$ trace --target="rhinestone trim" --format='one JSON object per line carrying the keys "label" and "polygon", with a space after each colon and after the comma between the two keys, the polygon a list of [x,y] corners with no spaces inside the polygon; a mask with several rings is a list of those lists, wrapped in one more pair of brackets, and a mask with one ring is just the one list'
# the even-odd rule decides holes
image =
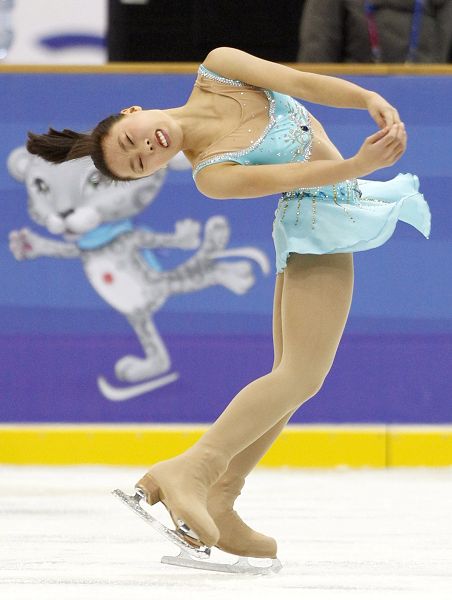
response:
{"label": "rhinestone trim", "polygon": [[262,135],[247,148],[237,151],[233,151],[219,154],[200,162],[193,171],[192,175],[194,180],[199,171],[203,168],[210,165],[230,159],[233,160],[238,157],[242,157],[256,149],[261,143],[274,125],[276,121],[274,116],[275,110],[275,101],[270,90],[262,89],[266,96],[268,101],[269,111],[269,121]]}
{"label": "rhinestone trim", "polygon": [[[317,222],[318,201],[322,201],[322,199],[330,198],[337,206],[343,210],[345,214],[352,222],[356,223],[356,221],[350,213],[346,206],[352,206],[351,201],[353,199],[353,205],[368,211],[370,209],[363,205],[360,199],[366,202],[368,198],[363,197],[356,179],[351,179],[327,186],[307,188],[300,188],[287,192],[283,192],[279,200],[275,216],[280,216],[280,222],[284,221],[291,202],[296,200],[295,219],[293,224],[298,226],[301,222],[302,204],[302,199],[306,196],[308,200],[311,199],[311,207],[312,213],[311,224],[311,228],[315,229]],[[339,202],[339,190],[342,197],[347,200],[347,205],[345,206]],[[378,202],[375,198],[370,200]]]}
{"label": "rhinestone trim", "polygon": [[[292,102],[287,104],[287,116],[294,126],[285,136],[287,142],[297,145],[292,154],[291,162],[304,162],[309,161],[312,153],[313,137],[312,125],[309,112],[304,106],[292,98]],[[306,123],[307,129],[303,129]],[[303,122],[303,127],[300,123]]]}
{"label": "rhinestone trim", "polygon": [[317,195],[320,191],[329,188],[340,187],[345,186],[349,186],[351,190],[356,191],[360,197],[362,192],[359,190],[358,183],[356,179],[349,179],[351,180],[346,180],[329,185],[324,186],[308,187],[300,187],[290,191],[282,192],[282,198],[286,199],[293,199],[298,198],[301,192],[306,192]]}
{"label": "rhinestone trim", "polygon": [[[198,163],[191,173],[194,180],[200,170],[210,165],[225,161],[230,160],[235,162],[237,158],[245,156],[258,148],[270,131],[276,122],[275,113],[276,103],[272,91],[247,84],[239,80],[230,79],[223,77],[201,65],[199,65],[198,73],[205,77],[219,82],[223,84],[227,84],[239,87],[247,87],[253,89],[259,89],[264,92],[268,100],[269,116],[269,121],[262,135],[255,141],[251,140],[251,145],[239,151],[232,151],[215,155]],[[290,133],[286,136],[287,141],[293,142],[297,142],[297,147],[293,152],[291,162],[301,162],[309,161],[311,157],[313,142],[312,124],[309,113],[303,105],[293,100],[295,107],[289,106],[288,111],[289,119],[294,123],[294,127]],[[299,129],[300,125],[300,121],[307,125],[307,131],[300,133]],[[250,161],[244,161],[244,164],[250,164]],[[308,139],[304,139],[307,133]],[[302,160],[297,161],[297,157]],[[303,147],[303,153],[300,152]]]}
{"label": "rhinestone trim", "polygon": [[232,85],[238,87],[255,87],[253,86],[248,86],[243,82],[239,80],[229,79],[221,76],[214,72],[207,69],[204,65],[200,65],[197,73],[208,79],[211,79],[220,82],[220,83]]}
{"label": "rhinestone trim", "polygon": [[315,227],[317,220],[317,206],[316,201],[317,203],[316,197],[317,199],[317,193],[314,193],[314,194],[311,199],[312,207],[312,221],[311,230],[315,229]]}

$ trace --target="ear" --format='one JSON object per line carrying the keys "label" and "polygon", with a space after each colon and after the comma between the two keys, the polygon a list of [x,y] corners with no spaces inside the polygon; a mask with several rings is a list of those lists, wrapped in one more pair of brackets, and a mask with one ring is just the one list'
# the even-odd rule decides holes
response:
{"label": "ear", "polygon": [[142,107],[140,106],[135,106],[135,105],[128,108],[123,109],[120,111],[122,115],[123,114],[131,114],[135,112],[142,111]]}
{"label": "ear", "polygon": [[18,181],[23,182],[25,179],[27,170],[32,159],[32,155],[28,152],[25,146],[21,146],[13,150],[9,155],[7,161],[7,167],[10,174]]}

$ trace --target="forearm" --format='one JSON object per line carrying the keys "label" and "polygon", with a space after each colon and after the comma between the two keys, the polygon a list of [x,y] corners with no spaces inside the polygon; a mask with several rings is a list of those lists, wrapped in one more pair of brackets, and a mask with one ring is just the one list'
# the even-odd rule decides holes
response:
{"label": "forearm", "polygon": [[226,167],[206,173],[203,178],[199,177],[197,182],[198,188],[203,194],[212,198],[221,199],[239,198],[240,199],[262,197],[300,188],[320,187],[363,176],[369,173],[358,164],[355,158],[345,160],[320,160],[311,162],[245,166],[239,165]]}
{"label": "forearm", "polygon": [[361,87],[346,80],[334,77],[312,73],[303,72],[300,76],[299,90],[296,94],[298,98],[315,103],[335,107],[344,108],[367,109],[369,100],[376,95],[376,93]]}
{"label": "forearm", "polygon": [[[305,163],[291,163],[283,165],[270,165],[268,169],[265,173],[255,173],[255,185],[247,190],[247,196],[252,197],[263,196],[301,188],[321,187],[365,175],[358,169],[354,159],[346,160],[321,160]],[[279,168],[279,174],[275,175]]]}
{"label": "forearm", "polygon": [[258,58],[240,50],[224,47],[211,50],[204,63],[206,67],[226,77],[243,81],[249,84],[282,93],[312,102],[336,107],[366,109],[367,105],[367,99],[378,95],[357,85],[340,78],[301,71],[291,67]]}
{"label": "forearm", "polygon": [[320,187],[363,176],[368,174],[358,167],[355,157],[344,160],[318,160],[310,162],[292,164],[299,167],[298,173],[294,173],[293,181],[284,185],[283,192],[301,187]]}

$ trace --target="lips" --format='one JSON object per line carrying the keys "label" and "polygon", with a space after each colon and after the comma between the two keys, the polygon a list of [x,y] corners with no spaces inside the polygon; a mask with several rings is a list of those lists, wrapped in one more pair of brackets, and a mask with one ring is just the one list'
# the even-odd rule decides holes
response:
{"label": "lips", "polygon": [[167,133],[161,129],[157,129],[155,133],[155,137],[157,141],[157,142],[161,147],[168,148],[170,145],[170,139]]}

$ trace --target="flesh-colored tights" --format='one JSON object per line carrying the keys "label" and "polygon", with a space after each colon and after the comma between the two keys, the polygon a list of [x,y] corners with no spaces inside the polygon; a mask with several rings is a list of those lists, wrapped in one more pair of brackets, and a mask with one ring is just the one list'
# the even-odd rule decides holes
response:
{"label": "flesh-colored tights", "polygon": [[353,287],[353,255],[348,253],[325,255],[291,254],[283,276],[278,276],[275,297],[274,337],[275,341],[275,367],[270,373],[252,382],[240,391],[216,421],[194,445],[180,456],[155,464],[138,484],[146,489],[151,503],[162,500],[172,514],[188,525],[204,543],[211,546],[217,544],[221,533],[207,510],[209,490],[223,479],[243,477],[249,473],[272,444],[294,411],[319,390],[332,365],[345,325],[351,304]]}
{"label": "flesh-colored tights", "polygon": [[243,475],[248,474],[273,443],[295,410],[319,391],[332,365],[348,316],[352,299],[354,274],[352,253],[290,255],[284,274],[278,275],[275,290],[273,330],[275,353],[275,363],[272,372],[254,381],[241,390],[200,440],[222,451],[230,460],[228,470]]}

